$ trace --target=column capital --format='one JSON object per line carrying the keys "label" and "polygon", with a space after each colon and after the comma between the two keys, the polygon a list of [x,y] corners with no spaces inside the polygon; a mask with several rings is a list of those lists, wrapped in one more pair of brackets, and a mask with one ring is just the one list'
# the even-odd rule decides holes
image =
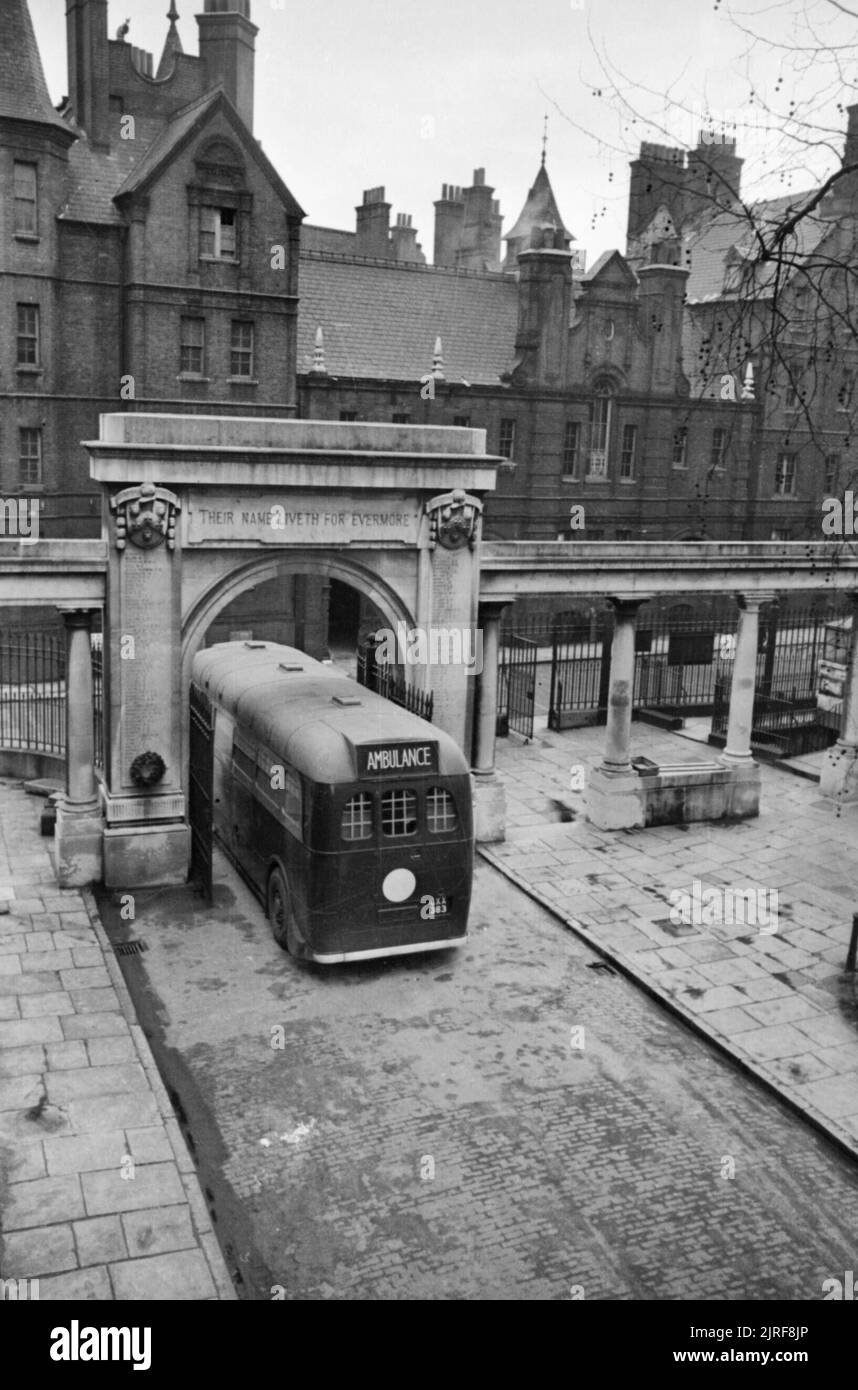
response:
{"label": "column capital", "polygon": [[639,607],[652,600],[654,594],[625,594],[607,595],[607,601],[614,609],[617,614],[626,613],[630,615],[636,613]]}
{"label": "column capital", "polygon": [[500,619],[503,613],[511,604],[511,600],[479,600],[478,609],[479,617],[488,621]]}
{"label": "column capital", "polygon": [[68,607],[58,604],[57,608],[67,629],[91,629],[93,615],[100,610],[93,608]]}
{"label": "column capital", "polygon": [[740,610],[748,612],[758,612],[763,605],[777,601],[778,596],[775,591],[757,591],[746,593],[738,592],[734,595]]}

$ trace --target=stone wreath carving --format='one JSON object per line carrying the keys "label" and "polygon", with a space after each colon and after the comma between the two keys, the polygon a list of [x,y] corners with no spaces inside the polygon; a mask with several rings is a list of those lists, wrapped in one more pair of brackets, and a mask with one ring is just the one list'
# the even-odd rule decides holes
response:
{"label": "stone wreath carving", "polygon": [[131,779],[137,787],[146,790],[157,784],[163,777],[166,771],[166,765],[162,757],[156,752],[150,750],[136,756],[131,764],[130,771]]}
{"label": "stone wreath carving", "polygon": [[168,549],[173,550],[175,546],[176,517],[180,507],[179,499],[170,491],[150,483],[145,483],[136,487],[125,489],[110,500],[110,506],[115,515],[115,547],[120,551],[125,549],[127,540],[140,549],[153,549],[166,541]]}
{"label": "stone wreath carving", "polygon": [[482,512],[482,504],[478,499],[467,494],[460,488],[438,496],[427,501],[426,508],[430,523],[430,549],[439,544],[447,550],[457,550],[467,546],[473,547],[476,540],[479,519]]}

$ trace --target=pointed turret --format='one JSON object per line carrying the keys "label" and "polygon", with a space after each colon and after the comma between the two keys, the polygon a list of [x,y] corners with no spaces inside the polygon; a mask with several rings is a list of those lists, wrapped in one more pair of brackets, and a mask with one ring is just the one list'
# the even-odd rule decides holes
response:
{"label": "pointed turret", "polygon": [[33,27],[26,0],[2,0],[2,42],[0,46],[0,118],[35,123],[61,129],[73,140],[74,134],[58,114],[51,103]]}
{"label": "pointed turret", "polygon": [[529,191],[525,204],[514,226],[503,238],[507,243],[507,255],[504,264],[505,269],[515,269],[519,252],[533,247],[546,245],[545,234],[550,233],[552,247],[563,250],[575,239],[565,226],[558,208],[545,165],[544,157],[533,185]]}
{"label": "pointed turret", "polygon": [[168,13],[169,27],[164,47],[156,75],[156,81],[168,77],[174,66],[176,59],[184,53],[176,24],[179,17],[176,7],[175,0],[171,0],[170,8]]}

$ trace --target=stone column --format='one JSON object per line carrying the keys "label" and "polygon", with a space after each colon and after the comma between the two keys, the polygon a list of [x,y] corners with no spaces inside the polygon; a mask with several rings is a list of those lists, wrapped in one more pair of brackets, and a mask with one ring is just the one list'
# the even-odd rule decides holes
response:
{"label": "stone column", "polygon": [[752,763],[751,741],[759,636],[759,612],[762,605],[775,599],[773,593],[736,594],[739,609],[738,626],[731,684],[726,745],[721,758],[728,763]]}
{"label": "stone column", "polygon": [[103,824],[94,770],[93,687],[91,661],[91,611],[84,609],[62,610],[66,633],[66,783],[65,794],[58,803],[55,836],[56,866],[61,886],[80,886],[102,879]]}
{"label": "stone column", "polygon": [[636,617],[638,609],[652,595],[637,595],[633,597],[614,596],[610,599],[615,617],[611,653],[605,749],[602,763],[589,775],[586,796],[587,814],[592,823],[603,829],[629,828],[646,824],[645,796],[640,778],[631,766],[631,728],[634,690]]}
{"label": "stone column", "polygon": [[604,756],[600,771],[609,776],[629,775],[631,771],[631,730],[634,687],[636,614],[645,598],[610,598],[614,611],[614,630],[611,650],[610,679]]}
{"label": "stone column", "polygon": [[506,603],[480,604],[478,629],[482,647],[482,668],[479,674],[478,701],[475,725],[474,764],[472,771],[476,840],[485,843],[497,842],[505,839],[505,797],[503,784],[495,768],[500,622]]}
{"label": "stone column", "polygon": [[825,796],[835,798],[838,802],[858,800],[858,590],[849,594],[851,602],[852,628],[849,655],[844,683],[840,733],[836,742],[828,751],[820,776],[820,791]]}

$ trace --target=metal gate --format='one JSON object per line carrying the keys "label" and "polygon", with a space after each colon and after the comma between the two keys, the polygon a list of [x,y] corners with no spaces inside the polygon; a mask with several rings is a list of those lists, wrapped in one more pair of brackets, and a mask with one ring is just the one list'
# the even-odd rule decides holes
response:
{"label": "metal gate", "polygon": [[211,704],[207,696],[192,686],[190,690],[189,789],[188,813],[191,832],[191,878],[197,882],[207,901],[212,901],[212,820],[213,798],[213,722]]}
{"label": "metal gate", "polygon": [[500,670],[501,687],[505,695],[505,713],[499,733],[506,734],[511,729],[528,740],[533,738],[538,645],[536,641],[514,633],[509,635],[503,648]]}
{"label": "metal gate", "polygon": [[608,699],[610,662],[610,619],[608,615],[599,615],[592,623],[554,629],[551,651],[551,676],[548,724],[553,731],[604,720]]}

